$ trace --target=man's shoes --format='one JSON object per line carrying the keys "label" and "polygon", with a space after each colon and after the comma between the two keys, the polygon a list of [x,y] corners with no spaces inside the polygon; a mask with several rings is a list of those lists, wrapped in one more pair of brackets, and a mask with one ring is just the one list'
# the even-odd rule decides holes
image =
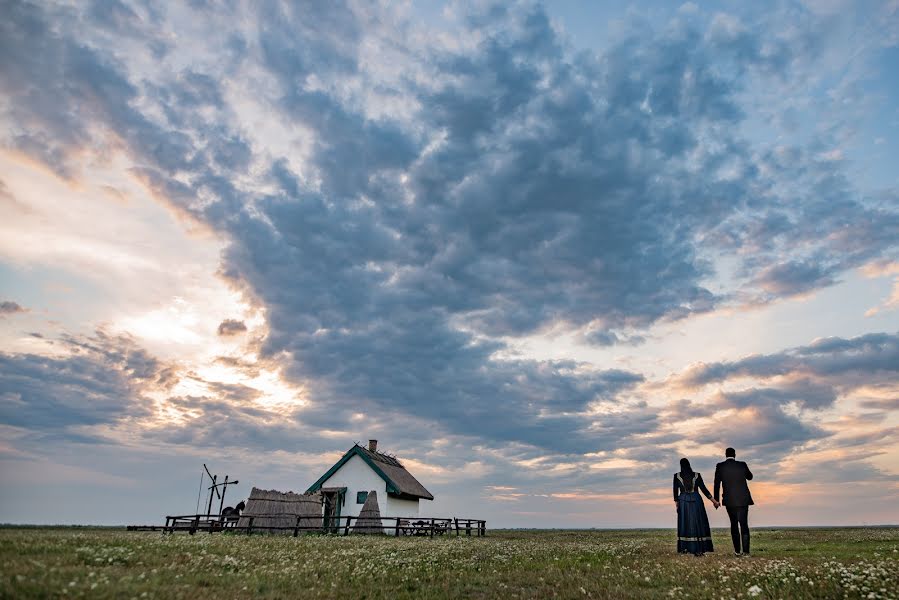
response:
{"label": "man's shoes", "polygon": [[743,556],[743,554],[742,552],[734,551],[734,556],[739,557]]}

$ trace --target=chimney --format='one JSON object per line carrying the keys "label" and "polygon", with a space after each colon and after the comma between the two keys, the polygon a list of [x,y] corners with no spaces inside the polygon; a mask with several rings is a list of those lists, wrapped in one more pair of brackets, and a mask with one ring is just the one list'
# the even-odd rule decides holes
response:
{"label": "chimney", "polygon": [[376,452],[377,450],[377,440],[373,439],[370,439],[368,443],[368,450],[371,452]]}

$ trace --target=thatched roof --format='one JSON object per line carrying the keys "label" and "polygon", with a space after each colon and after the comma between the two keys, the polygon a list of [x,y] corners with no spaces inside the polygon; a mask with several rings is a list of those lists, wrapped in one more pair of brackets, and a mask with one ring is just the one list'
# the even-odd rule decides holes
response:
{"label": "thatched roof", "polygon": [[[250,518],[254,516],[253,525],[253,531],[263,531],[267,530],[271,533],[292,534],[297,522],[297,516],[301,517],[300,522],[300,527],[314,528],[322,528],[322,497],[320,493],[298,494],[291,492],[281,492],[274,490],[262,490],[254,487],[238,522],[238,527],[248,527]],[[270,529],[273,527],[283,527],[291,529]]]}
{"label": "thatched roof", "polygon": [[365,448],[356,443],[345,455],[308,489],[307,493],[316,491],[342,466],[353,456],[358,455],[387,483],[387,493],[400,498],[433,500],[433,496],[395,457]]}
{"label": "thatched roof", "polygon": [[383,534],[384,532],[381,516],[377,499],[377,492],[373,490],[369,492],[358,517],[353,526],[353,533],[360,534]]}

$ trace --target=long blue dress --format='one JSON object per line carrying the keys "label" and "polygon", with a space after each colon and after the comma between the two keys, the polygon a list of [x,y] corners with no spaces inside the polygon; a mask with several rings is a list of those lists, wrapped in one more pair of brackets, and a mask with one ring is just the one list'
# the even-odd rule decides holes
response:
{"label": "long blue dress", "polygon": [[710,501],[712,496],[702,480],[700,473],[694,473],[692,480],[684,481],[680,473],[675,473],[673,484],[674,497],[677,502],[678,518],[678,539],[677,546],[678,552],[701,554],[705,552],[714,552],[713,547],[709,522],[704,504],[699,494],[700,489]]}

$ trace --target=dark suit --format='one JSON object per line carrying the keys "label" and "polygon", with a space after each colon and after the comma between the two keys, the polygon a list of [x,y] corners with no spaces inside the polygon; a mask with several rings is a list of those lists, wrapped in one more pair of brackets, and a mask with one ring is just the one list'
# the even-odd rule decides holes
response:
{"label": "dark suit", "polygon": [[714,484],[714,497],[718,501],[720,487],[723,483],[724,490],[722,504],[726,507],[731,525],[731,533],[735,552],[750,553],[750,537],[748,525],[748,507],[754,504],[747,482],[754,477],[745,462],[729,459],[716,465]]}

